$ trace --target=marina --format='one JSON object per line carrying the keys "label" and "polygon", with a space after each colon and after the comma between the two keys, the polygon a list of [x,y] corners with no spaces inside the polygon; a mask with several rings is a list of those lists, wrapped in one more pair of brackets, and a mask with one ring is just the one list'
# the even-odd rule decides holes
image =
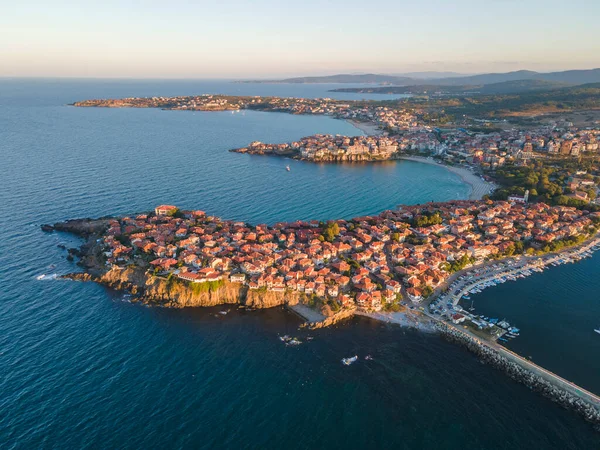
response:
{"label": "marina", "polygon": [[[557,254],[552,254],[539,257],[529,257],[521,256],[508,260],[470,268],[453,280],[446,290],[429,304],[428,308],[430,313],[455,324],[469,322],[478,330],[488,332],[490,337],[504,343],[520,336],[520,329],[512,325],[505,319],[501,319],[476,314],[472,296],[481,293],[485,289],[531,276],[536,273],[543,273],[547,268],[573,263],[592,256],[595,251],[600,250],[600,238],[596,238],[575,249],[566,250]],[[466,308],[459,303],[470,302],[470,306]],[[595,332],[600,333],[596,328]]]}

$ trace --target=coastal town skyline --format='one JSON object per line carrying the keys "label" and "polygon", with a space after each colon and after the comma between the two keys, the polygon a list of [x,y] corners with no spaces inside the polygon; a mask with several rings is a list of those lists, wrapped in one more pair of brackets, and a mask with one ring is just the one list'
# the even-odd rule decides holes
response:
{"label": "coastal town skyline", "polygon": [[600,279],[600,43],[597,35],[600,1],[517,0],[393,1],[225,1],[91,0],[87,2],[24,0],[4,7],[0,19],[0,154],[0,208],[5,221],[0,229],[0,348],[4,419],[0,421],[0,443],[7,448],[161,448],[362,449],[379,448],[596,449],[600,417]]}
{"label": "coastal town skyline", "polygon": [[[260,78],[343,73],[397,73],[448,71],[468,74],[521,70],[552,71],[600,67],[600,44],[594,35],[594,19],[600,15],[600,5],[581,0],[570,3],[570,19],[564,20],[561,3],[530,0],[518,3],[518,12],[504,2],[483,4],[469,0],[462,0],[449,5],[435,1],[428,9],[411,2],[393,2],[382,0],[367,5],[357,2],[282,4],[265,0],[248,5],[238,1],[221,5],[207,4],[192,5],[177,0],[166,6],[153,1],[141,7],[131,2],[101,2],[76,8],[64,1],[48,3],[31,0],[5,9],[0,22],[3,37],[0,41],[0,54],[4,62],[0,70],[0,77],[196,78]],[[561,33],[549,34],[531,25],[531,16],[542,26],[560,26]]]}

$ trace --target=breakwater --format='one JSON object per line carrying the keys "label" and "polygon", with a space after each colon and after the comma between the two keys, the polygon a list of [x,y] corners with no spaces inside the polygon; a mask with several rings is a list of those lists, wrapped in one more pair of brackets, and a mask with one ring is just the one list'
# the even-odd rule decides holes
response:
{"label": "breakwater", "polygon": [[505,349],[492,347],[471,335],[443,322],[439,322],[434,326],[443,336],[447,340],[463,346],[475,354],[484,362],[503,371],[514,380],[524,385],[566,408],[575,412],[594,425],[595,429],[600,431],[600,398],[594,394],[581,388],[580,387]]}

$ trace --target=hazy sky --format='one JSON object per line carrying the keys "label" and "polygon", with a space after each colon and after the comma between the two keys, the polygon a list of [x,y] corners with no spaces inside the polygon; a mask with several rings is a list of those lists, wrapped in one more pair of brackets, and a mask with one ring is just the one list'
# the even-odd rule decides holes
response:
{"label": "hazy sky", "polygon": [[130,1],[0,0],[0,76],[41,76],[211,78],[221,77],[238,78],[364,72],[391,73],[435,70],[467,73],[527,69],[543,71],[600,67],[600,0],[454,0],[450,1],[386,0],[305,0],[285,1],[263,0]]}

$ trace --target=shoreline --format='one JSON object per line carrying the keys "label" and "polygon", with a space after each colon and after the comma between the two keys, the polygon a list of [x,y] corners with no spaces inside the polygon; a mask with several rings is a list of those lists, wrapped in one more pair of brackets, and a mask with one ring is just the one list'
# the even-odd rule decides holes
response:
{"label": "shoreline", "polygon": [[382,130],[373,122],[366,122],[353,119],[345,119],[345,121],[363,132],[367,136],[379,136],[384,134]]}
{"label": "shoreline", "polygon": [[[437,333],[434,321],[429,317],[425,315],[419,318],[409,316],[413,315],[407,312],[394,312],[390,313],[378,312],[372,312],[360,311],[356,310],[356,315],[366,317],[381,322],[399,325],[400,327],[412,328],[419,331],[427,333]],[[423,319],[427,317],[427,321]]]}
{"label": "shoreline", "polygon": [[447,170],[459,176],[463,182],[469,185],[471,189],[471,192],[469,196],[469,200],[480,200],[485,195],[490,195],[497,186],[493,183],[482,180],[481,178],[469,170],[463,167],[456,167],[438,163],[433,160],[426,157],[416,156],[400,156],[399,160],[405,160],[443,167]]}

